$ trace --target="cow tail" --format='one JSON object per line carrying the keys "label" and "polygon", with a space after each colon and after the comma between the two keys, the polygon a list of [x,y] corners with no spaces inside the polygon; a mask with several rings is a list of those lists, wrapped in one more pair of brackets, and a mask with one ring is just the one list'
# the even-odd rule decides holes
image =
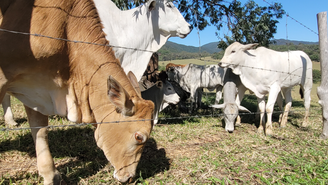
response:
{"label": "cow tail", "polygon": [[302,87],[301,86],[299,92],[301,96],[301,98],[302,100],[304,96]]}

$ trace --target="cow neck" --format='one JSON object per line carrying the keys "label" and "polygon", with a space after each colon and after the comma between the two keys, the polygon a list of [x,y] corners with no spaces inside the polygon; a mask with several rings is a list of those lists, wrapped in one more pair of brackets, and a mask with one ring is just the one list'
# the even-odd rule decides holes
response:
{"label": "cow neck", "polygon": [[191,64],[189,64],[187,69],[185,73],[182,75],[185,76],[186,75],[190,68]]}
{"label": "cow neck", "polygon": [[149,61],[151,55],[159,49],[165,44],[169,37],[163,35],[157,30],[153,28],[154,21],[151,12],[148,11],[146,6],[142,5],[133,9],[123,11],[117,8],[115,4],[110,0],[94,0],[95,4],[104,27],[103,29],[106,34],[106,38],[115,51],[115,55],[120,61],[122,66],[126,73],[132,71],[135,75],[138,81],[140,80],[144,71],[138,69],[146,69],[148,62],[140,62],[143,61]]}

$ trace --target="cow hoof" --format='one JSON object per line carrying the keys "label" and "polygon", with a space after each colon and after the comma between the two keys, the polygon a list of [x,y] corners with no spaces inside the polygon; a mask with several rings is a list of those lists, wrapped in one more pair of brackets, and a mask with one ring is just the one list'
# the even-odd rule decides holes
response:
{"label": "cow hoof", "polygon": [[265,131],[265,135],[268,136],[272,136],[273,134],[273,133],[272,129],[268,129]]}
{"label": "cow hoof", "polygon": [[45,178],[44,182],[44,185],[67,185],[66,183],[61,177],[60,173],[56,170],[54,177],[53,177],[50,182],[48,179],[48,182]]}
{"label": "cow hoof", "polygon": [[17,122],[13,121],[9,121],[5,123],[8,125],[17,126],[19,124]]}
{"label": "cow hoof", "polygon": [[264,131],[263,127],[259,127],[257,130],[257,133],[261,134],[265,132]]}
{"label": "cow hoof", "polygon": [[321,134],[320,137],[320,139],[324,139],[324,140],[328,139],[328,136],[324,134]]}

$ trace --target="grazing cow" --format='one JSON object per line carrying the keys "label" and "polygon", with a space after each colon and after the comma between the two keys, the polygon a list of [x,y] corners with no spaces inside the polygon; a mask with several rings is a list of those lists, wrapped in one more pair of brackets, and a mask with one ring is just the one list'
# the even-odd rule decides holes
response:
{"label": "grazing cow", "polygon": [[104,26],[103,30],[106,34],[106,37],[110,42],[113,47],[116,56],[120,61],[123,68],[126,73],[132,71],[139,81],[146,69],[148,63],[153,53],[160,49],[170,37],[176,37],[185,38],[191,31],[191,26],[185,20],[179,11],[171,1],[167,0],[149,0],[144,4],[138,7],[129,10],[123,11],[117,8],[115,4],[110,0],[94,0],[102,22]]}
{"label": "grazing cow", "polygon": [[[222,96],[223,77],[225,73],[225,69],[222,68],[216,65],[208,65],[206,66],[193,64],[183,65],[178,65],[170,63],[166,65],[166,70],[168,74],[169,79],[175,81],[181,86],[184,91],[190,92],[190,99],[194,102],[201,102],[202,88],[206,88],[210,90],[216,89],[216,103],[218,103]],[[192,109],[192,103],[191,105],[191,111]]]}
{"label": "grazing cow", "polygon": [[[149,60],[154,52],[158,51],[166,42],[171,37],[176,37],[185,38],[191,31],[191,26],[185,20],[179,11],[170,0],[150,0],[143,5],[126,11],[121,10],[110,0],[94,0],[99,15],[104,27],[103,29],[106,34],[107,39],[113,47],[116,56],[120,61],[123,68],[126,73],[131,71],[136,75],[138,82],[141,78],[146,68]],[[5,115],[5,122],[9,124],[15,124],[10,106],[6,107],[6,111],[8,107],[8,110]],[[10,105],[10,101],[9,97],[6,97],[7,102],[3,102]]]}
{"label": "grazing cow", "polygon": [[[96,125],[95,140],[115,169],[114,177],[124,183],[134,176],[144,145],[150,135],[153,122],[151,121],[154,104],[150,101],[141,99],[141,91],[137,91],[131,83],[138,85],[134,76],[129,74],[130,80],[124,72],[112,49],[108,45],[98,14],[93,1],[87,0],[23,0],[19,1],[3,0],[0,3],[0,41],[1,45],[0,54],[0,101],[4,97],[6,92],[18,98],[25,106],[35,145],[38,171],[44,177],[44,184],[60,184],[60,174],[56,169],[49,150],[47,135],[48,115],[56,115],[67,116],[70,121],[89,123],[103,123]],[[5,30],[12,30],[31,34],[14,34]],[[63,39],[75,41],[82,41],[96,44],[86,44],[78,42],[68,42]],[[48,37],[41,37],[37,35],[44,35]]]}
{"label": "grazing cow", "polygon": [[[259,44],[249,44],[245,45],[235,42],[226,49],[223,57],[219,65],[226,68],[227,67],[232,69],[234,74],[239,75],[242,83],[257,96],[260,113],[260,125],[259,130],[263,130],[262,121],[264,124],[264,112],[267,112],[267,121],[265,125],[265,132],[268,136],[272,134],[272,115],[274,104],[281,90],[286,100],[286,105],[280,123],[281,126],[285,126],[287,121],[288,113],[292,103],[291,91],[293,86],[300,85],[301,89],[304,93],[304,98],[305,114],[302,126],[307,126],[311,99],[310,95],[312,87],[312,63],[309,57],[304,52],[300,51],[277,52],[263,47],[252,49]],[[265,95],[269,93],[267,104],[265,106]]]}
{"label": "grazing cow", "polygon": [[173,87],[169,81],[165,80],[166,81],[158,81],[151,87],[141,92],[142,98],[153,101],[154,105],[155,105],[154,112],[154,124],[157,124],[158,120],[158,116],[159,112],[160,112],[170,104],[177,104],[180,100],[180,99],[179,95],[175,92]]}
{"label": "grazing cow", "polygon": [[[250,112],[248,109],[240,105],[240,103],[243,97],[246,90],[245,86],[242,84],[238,75],[233,74],[231,69],[227,69],[224,77],[223,96],[224,103],[223,104],[211,105],[211,107],[223,109],[225,126],[225,130],[231,133],[234,131],[235,121],[238,115],[238,118],[236,124],[240,123],[239,110],[242,111]],[[237,93],[237,89],[238,91],[238,96]]]}

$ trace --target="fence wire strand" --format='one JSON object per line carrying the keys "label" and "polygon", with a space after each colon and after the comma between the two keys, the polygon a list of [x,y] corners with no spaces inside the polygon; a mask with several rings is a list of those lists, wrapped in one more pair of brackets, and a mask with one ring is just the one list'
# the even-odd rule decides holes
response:
{"label": "fence wire strand", "polygon": [[[81,41],[65,39],[63,38],[58,38],[40,34],[36,33],[21,32],[19,31],[9,30],[0,28],[0,31],[15,34],[25,35],[28,36],[41,37],[45,38],[58,40],[68,42],[84,44],[103,46],[120,48],[123,49],[139,51],[144,52],[149,52],[153,53],[153,51],[143,49],[118,46],[107,44],[107,45],[90,42]],[[105,122],[99,123],[81,123],[77,124],[57,125],[50,125],[43,127],[33,127],[11,128],[7,127],[5,128],[1,128],[0,131],[8,131],[27,130],[32,129],[49,128],[49,129],[53,128],[76,127],[80,127],[89,125],[108,124],[118,124],[122,122],[126,122],[147,121],[152,121],[148,119],[142,119],[140,120],[118,121]],[[213,114],[213,113],[209,115],[198,115],[190,116],[192,115],[176,117],[170,117],[160,118],[157,120],[167,120],[188,119],[192,118],[213,117],[221,117],[225,115],[223,113],[217,114]],[[241,66],[244,67],[248,67],[248,68],[261,70],[280,73],[286,73],[286,72],[268,69],[260,68],[249,66]],[[303,24],[299,21],[287,14],[287,16],[309,30],[318,35],[318,33],[309,28]],[[260,114],[260,112],[253,112],[249,113],[239,113],[239,115],[251,115]],[[200,50],[201,46],[200,45],[200,38],[199,29],[197,29],[198,30],[199,48],[199,52],[201,52]],[[214,62],[214,61],[202,59],[200,56],[200,61],[209,62]],[[282,113],[285,111],[275,111],[272,113]],[[193,10],[197,20],[197,14],[196,10],[192,9]],[[300,77],[300,76],[293,74],[288,73],[286,74],[297,76],[295,77]],[[270,5],[273,5],[264,0],[262,0]],[[290,113],[297,112],[299,111],[290,111]],[[321,111],[323,109],[317,109]],[[225,21],[220,20],[224,23]],[[287,30],[287,25],[286,27],[286,32]],[[316,110],[312,108],[311,110]],[[199,54],[201,57],[201,53]]]}

